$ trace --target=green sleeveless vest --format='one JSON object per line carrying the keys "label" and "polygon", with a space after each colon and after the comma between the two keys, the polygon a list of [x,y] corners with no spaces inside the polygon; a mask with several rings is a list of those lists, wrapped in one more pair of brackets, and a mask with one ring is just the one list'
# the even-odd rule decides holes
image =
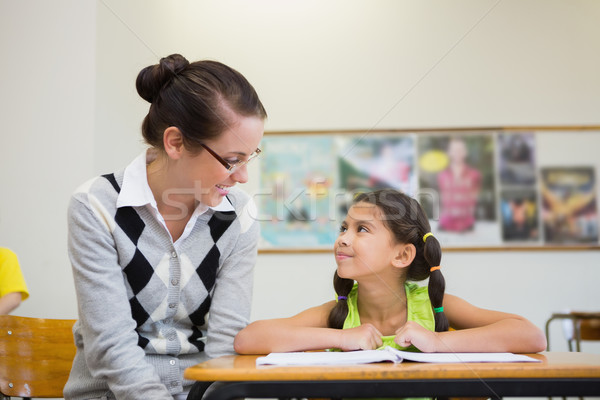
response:
{"label": "green sleeveless vest", "polygon": [[[414,283],[405,283],[405,288],[407,300],[407,321],[414,321],[431,331],[435,331],[435,324],[433,312],[428,293],[427,286],[420,286]],[[347,297],[348,309],[348,314],[344,322],[343,329],[350,329],[361,325],[357,304],[358,286],[356,282]],[[382,336],[383,344],[381,348],[388,346],[401,350],[405,350],[408,348],[397,345],[394,341],[394,336]]]}

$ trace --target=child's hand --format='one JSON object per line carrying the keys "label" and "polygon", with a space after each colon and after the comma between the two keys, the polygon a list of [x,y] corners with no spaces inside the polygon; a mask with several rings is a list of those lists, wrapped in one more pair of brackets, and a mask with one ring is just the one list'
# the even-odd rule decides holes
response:
{"label": "child's hand", "polygon": [[440,343],[436,333],[428,330],[416,322],[412,321],[408,321],[405,325],[398,329],[395,334],[394,342],[403,347],[409,347],[411,344],[423,352],[436,352],[436,345]]}
{"label": "child's hand", "polygon": [[340,330],[340,344],[339,348],[344,351],[363,350],[372,350],[380,347],[383,343],[381,337],[382,335],[372,324],[366,323],[357,327],[349,329]]}

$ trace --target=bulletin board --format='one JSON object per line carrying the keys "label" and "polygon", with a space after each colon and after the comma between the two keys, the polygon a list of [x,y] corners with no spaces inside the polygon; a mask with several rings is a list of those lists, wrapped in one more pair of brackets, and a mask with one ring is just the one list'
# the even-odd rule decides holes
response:
{"label": "bulletin board", "polygon": [[429,217],[432,230],[446,251],[528,250],[600,250],[597,179],[600,168],[600,126],[566,126],[544,127],[523,126],[519,127],[497,127],[283,132],[266,132],[261,145],[263,152],[260,157],[259,190],[255,195],[261,229],[259,253],[307,252],[331,252],[339,227],[353,198],[357,193],[384,188],[393,188],[404,192],[417,199]]}

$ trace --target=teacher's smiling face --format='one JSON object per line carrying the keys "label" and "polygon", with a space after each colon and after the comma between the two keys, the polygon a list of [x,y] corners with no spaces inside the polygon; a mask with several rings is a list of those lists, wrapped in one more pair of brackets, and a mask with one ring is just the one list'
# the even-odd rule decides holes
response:
{"label": "teacher's smiling face", "polygon": [[[191,151],[184,148],[177,155],[177,162],[173,166],[176,171],[170,171],[170,175],[175,181],[170,185],[177,187],[185,198],[192,194],[195,200],[212,207],[217,206],[229,192],[230,188],[239,183],[245,183],[248,179],[246,163],[255,157],[264,132],[264,122],[261,118],[252,116],[247,117],[236,115],[231,121],[226,129],[217,139],[208,141],[199,150]],[[164,133],[168,135],[169,129],[175,130],[172,134],[176,137],[178,132],[176,128],[170,128]]]}

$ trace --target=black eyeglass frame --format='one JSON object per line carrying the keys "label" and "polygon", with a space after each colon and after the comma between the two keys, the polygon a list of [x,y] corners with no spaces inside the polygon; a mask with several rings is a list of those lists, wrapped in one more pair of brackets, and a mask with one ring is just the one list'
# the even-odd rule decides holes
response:
{"label": "black eyeglass frame", "polygon": [[228,170],[229,174],[233,173],[239,168],[247,164],[251,161],[259,156],[262,151],[259,147],[252,153],[250,155],[247,160],[241,161],[234,164],[231,164],[225,160],[215,152],[211,148],[205,144],[200,145],[205,149],[218,161]]}

